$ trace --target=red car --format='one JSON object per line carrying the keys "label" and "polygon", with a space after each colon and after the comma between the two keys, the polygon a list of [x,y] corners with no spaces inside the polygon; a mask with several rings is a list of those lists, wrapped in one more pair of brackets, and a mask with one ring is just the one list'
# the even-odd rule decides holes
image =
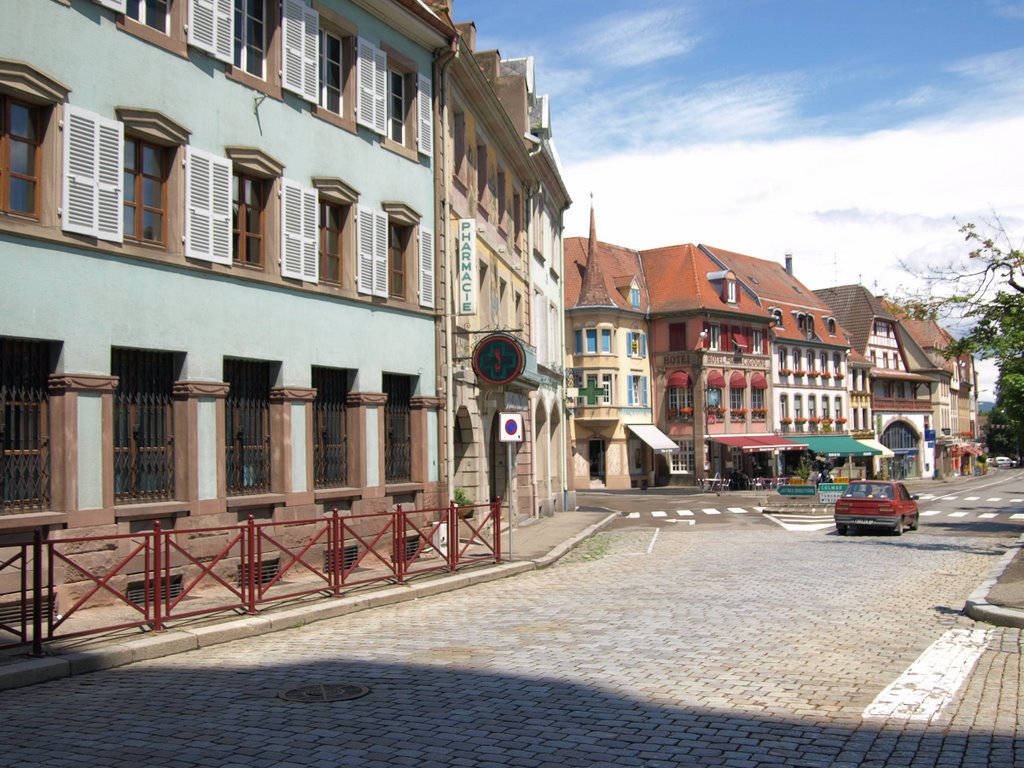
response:
{"label": "red car", "polygon": [[889,528],[896,535],[902,535],[904,529],[917,530],[919,522],[918,496],[910,494],[906,487],[899,481],[851,481],[845,491],[835,503],[834,516],[837,533],[844,535],[856,526]]}

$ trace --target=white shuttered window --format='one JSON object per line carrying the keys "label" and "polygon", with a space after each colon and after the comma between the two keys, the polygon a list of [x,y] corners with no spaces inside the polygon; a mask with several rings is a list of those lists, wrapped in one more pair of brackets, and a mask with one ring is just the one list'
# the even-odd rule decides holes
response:
{"label": "white shuttered window", "polygon": [[64,231],[88,235],[101,239],[117,242],[123,241],[123,201],[122,170],[124,142],[123,124],[69,105],[65,109],[62,226]]}
{"label": "white shuttered window", "polygon": [[357,260],[358,264],[357,289],[358,293],[388,298],[387,244],[388,218],[386,213],[360,205],[357,210]]}
{"label": "white shuttered window", "polygon": [[282,180],[282,222],[281,275],[314,283],[318,281],[318,247],[319,205],[317,189],[307,188],[288,180]]}
{"label": "white shuttered window", "polygon": [[418,125],[417,138],[419,152],[429,156],[433,154],[432,88],[432,82],[430,78],[420,73],[417,78],[417,121]]}
{"label": "white shuttered window", "polygon": [[419,235],[419,300],[420,306],[431,308],[435,307],[434,272],[434,241],[433,232],[421,229]]}
{"label": "white shuttered window", "polygon": [[357,123],[366,127],[383,136],[386,132],[387,108],[387,57],[385,51],[364,38],[359,38],[357,46],[357,93],[356,115]]}
{"label": "white shuttered window", "polygon": [[185,204],[185,249],[187,257],[229,265],[232,263],[232,161],[187,146]]}
{"label": "white shuttered window", "polygon": [[212,55],[217,59],[230,64],[233,58],[233,26],[234,0],[189,0],[189,22],[187,26],[187,40],[189,44]]}
{"label": "white shuttered window", "polygon": [[283,11],[282,60],[282,84],[284,88],[297,94],[312,103],[317,104],[319,96],[319,15],[317,11],[307,6],[300,0],[284,0]]}

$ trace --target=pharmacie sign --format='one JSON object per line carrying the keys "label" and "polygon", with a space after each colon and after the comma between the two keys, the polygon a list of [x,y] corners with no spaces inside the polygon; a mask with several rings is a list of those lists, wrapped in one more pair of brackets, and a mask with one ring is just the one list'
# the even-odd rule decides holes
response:
{"label": "pharmacie sign", "polygon": [[476,311],[476,223],[475,219],[459,219],[458,224],[457,242],[458,250],[458,286],[457,315],[474,315]]}

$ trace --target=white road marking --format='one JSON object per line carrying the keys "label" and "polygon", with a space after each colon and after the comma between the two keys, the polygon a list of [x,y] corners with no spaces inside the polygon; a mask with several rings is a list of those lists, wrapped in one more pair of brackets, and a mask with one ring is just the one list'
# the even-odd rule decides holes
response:
{"label": "white road marking", "polygon": [[640,517],[640,513],[638,512],[632,512],[627,515],[627,519],[639,519]]}
{"label": "white road marking", "polygon": [[925,511],[921,511],[920,514],[922,516],[932,516],[936,515],[941,514],[941,510],[929,510]]}
{"label": "white road marking", "polygon": [[736,514],[746,514],[747,510],[743,508],[735,507],[731,507],[727,510]]}
{"label": "white road marking", "polygon": [[651,512],[652,516],[659,518],[664,518],[668,514],[664,511],[653,511]]}
{"label": "white road marking", "polygon": [[987,647],[990,629],[951,629],[934,643],[898,678],[877,696],[862,714],[862,718],[904,718],[914,721],[928,721],[942,710],[954,697]]}
{"label": "white road marking", "polygon": [[1011,503],[1024,503],[1024,499],[1019,498],[1015,498],[1010,500]]}
{"label": "white road marking", "polygon": [[645,553],[650,555],[652,551],[660,533],[660,528],[656,528],[654,533]]}
{"label": "white road marking", "polygon": [[983,513],[979,515],[979,518],[986,519],[997,517],[997,513]]}
{"label": "white road marking", "polygon": [[971,501],[975,501],[980,500],[980,497],[976,496],[969,496],[964,498],[966,499],[964,500]]}
{"label": "white road marking", "polygon": [[719,510],[714,508],[705,508],[701,511],[709,515],[717,515],[721,514]]}
{"label": "white road marking", "polygon": [[1003,500],[999,497],[991,497],[987,499],[985,501],[996,502]]}
{"label": "white road marking", "polygon": [[957,518],[961,518],[967,516],[968,512],[961,511],[959,512],[954,512],[949,514],[949,517]]}
{"label": "white road marking", "polygon": [[1024,514],[1020,513],[1015,513],[1017,514],[1012,514],[1010,517],[1011,520],[1024,519]]}
{"label": "white road marking", "polygon": [[781,527],[788,531],[816,531],[834,527],[834,522],[831,518],[823,519],[821,515],[812,516],[810,515],[795,515],[787,514],[785,515],[766,515],[767,519],[777,524]]}
{"label": "white road marking", "polygon": [[693,517],[693,512],[688,509],[683,510],[677,510],[676,514],[683,517]]}

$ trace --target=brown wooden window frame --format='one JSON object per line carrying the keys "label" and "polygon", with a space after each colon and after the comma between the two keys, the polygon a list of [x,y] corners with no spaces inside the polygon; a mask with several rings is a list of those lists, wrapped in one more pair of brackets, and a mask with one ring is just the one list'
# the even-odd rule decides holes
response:
{"label": "brown wooden window frame", "polygon": [[[31,104],[0,93],[0,212],[35,219],[39,219],[41,187],[41,169],[43,150],[44,132],[43,107]],[[17,180],[32,185],[31,204],[31,212],[12,208],[12,186]],[[12,133],[12,110],[15,106],[28,111],[28,121],[34,129],[34,136],[17,136]],[[17,172],[13,170],[12,157],[15,145],[26,145],[30,147],[32,168],[30,173]]]}
{"label": "brown wooden window frame", "polygon": [[387,266],[388,274],[388,293],[390,298],[405,300],[409,289],[409,279],[412,274],[410,249],[415,240],[414,227],[389,220],[388,225],[388,241],[387,246],[388,262]]}
{"label": "brown wooden window frame", "polygon": [[[234,264],[259,268],[264,268],[266,246],[265,227],[267,200],[268,180],[236,171],[233,173],[232,192],[233,220],[233,241],[232,260]],[[250,209],[256,210],[258,214],[255,230],[241,228],[242,221],[247,222]],[[255,243],[258,256],[254,259],[250,258],[248,247],[249,243]],[[253,191],[253,202],[243,198],[243,190],[250,188],[250,184]]]}
{"label": "brown wooden window frame", "polygon": [[[163,246],[166,242],[167,214],[167,190],[168,172],[171,165],[171,152],[166,147],[126,134],[124,152],[124,238],[131,241]],[[145,191],[147,180],[157,182],[160,190],[158,205],[146,204]],[[161,164],[159,175],[147,174],[144,161],[147,150],[156,154]],[[146,237],[144,224],[147,213],[159,216],[160,225],[155,237]],[[129,234],[129,208],[134,233]],[[130,187],[133,193],[134,201],[128,201],[128,191]],[[128,160],[131,153],[134,167],[128,168]]]}
{"label": "brown wooden window frame", "polygon": [[339,285],[344,282],[345,246],[345,238],[352,207],[321,199],[320,204],[320,254],[319,277],[322,282]]}

